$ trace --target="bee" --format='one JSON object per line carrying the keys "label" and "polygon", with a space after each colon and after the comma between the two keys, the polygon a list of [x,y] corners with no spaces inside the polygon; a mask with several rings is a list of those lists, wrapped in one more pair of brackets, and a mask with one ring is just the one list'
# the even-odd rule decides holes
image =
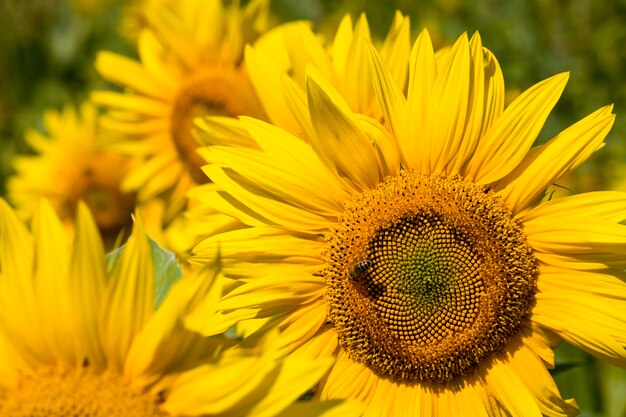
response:
{"label": "bee", "polygon": [[350,279],[354,281],[358,281],[365,277],[372,265],[372,261],[365,261],[355,264],[351,270],[349,275]]}
{"label": "bee", "polygon": [[363,296],[375,301],[378,298],[385,293],[385,288],[382,284],[376,283],[373,281],[371,276],[373,264],[371,261],[364,261],[354,265],[349,272],[349,278],[356,290]]}

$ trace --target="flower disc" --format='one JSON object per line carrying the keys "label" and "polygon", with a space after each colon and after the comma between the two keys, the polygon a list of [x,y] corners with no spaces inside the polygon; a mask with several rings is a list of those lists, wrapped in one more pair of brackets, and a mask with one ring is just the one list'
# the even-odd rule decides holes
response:
{"label": "flower disc", "polygon": [[34,375],[24,375],[15,388],[7,392],[4,399],[0,400],[0,411],[4,417],[117,417],[167,417],[169,414],[159,409],[158,398],[130,387],[121,376],[110,372],[100,373],[90,371],[88,367],[73,370],[44,368]]}
{"label": "flower disc", "polygon": [[445,382],[470,372],[486,357],[501,350],[526,320],[534,297],[537,274],[536,260],[521,228],[503,202],[491,192],[459,177],[428,176],[405,170],[400,176],[389,178],[376,189],[362,194],[347,207],[338,225],[327,237],[327,249],[324,254],[328,267],[325,273],[330,320],[336,328],[340,342],[353,359],[368,366],[379,375],[409,381]]}
{"label": "flower disc", "polygon": [[242,115],[247,115],[259,118],[265,118],[262,107],[246,74],[242,69],[227,67],[216,67],[204,69],[186,81],[177,95],[172,111],[171,122],[171,134],[180,157],[187,167],[194,180],[198,183],[205,183],[207,178],[200,168],[207,163],[197,154],[196,149],[200,146],[193,137],[192,132],[194,119],[203,116],[221,116],[236,117]]}

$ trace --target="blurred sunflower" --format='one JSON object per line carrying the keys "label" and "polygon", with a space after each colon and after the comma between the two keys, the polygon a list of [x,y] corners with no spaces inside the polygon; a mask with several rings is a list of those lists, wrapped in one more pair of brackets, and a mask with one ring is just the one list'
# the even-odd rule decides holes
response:
{"label": "blurred sunflower", "polygon": [[42,203],[34,218],[32,236],[4,201],[0,200],[0,279],[0,301],[3,307],[0,313],[0,414],[7,417],[40,416],[195,416],[200,415],[227,416],[321,415],[325,412],[358,415],[360,406],[350,402],[313,402],[292,406],[293,402],[316,382],[330,365],[328,359],[308,359],[301,356],[279,361],[275,334],[258,346],[250,349],[228,349],[233,341],[221,336],[206,338],[183,328],[184,316],[197,307],[205,313],[220,289],[217,265],[212,265],[176,282],[161,305],[155,306],[155,283],[150,246],[141,222],[136,223],[131,237],[114,266],[107,269],[103,248],[92,218],[85,205],[79,205],[74,244],[70,244],[49,204]]}
{"label": "blurred sunflower", "polygon": [[26,141],[37,154],[33,156],[20,156],[15,158],[13,164],[16,174],[8,180],[7,187],[10,200],[16,207],[21,216],[26,219],[31,218],[41,198],[47,198],[67,228],[72,229],[78,203],[83,200],[92,212],[98,227],[108,246],[112,245],[122,230],[130,225],[132,211],[134,207],[135,197],[133,193],[125,193],[120,190],[121,181],[129,168],[129,158],[103,148],[97,109],[89,103],[84,103],[78,111],[69,105],[61,111],[49,110],[44,114],[45,135],[34,129],[26,132]]}
{"label": "blurred sunflower", "polygon": [[569,75],[560,73],[528,89],[505,108],[503,77],[498,63],[476,33],[469,41],[464,33],[452,47],[435,53],[426,30],[417,39],[411,51],[406,94],[375,49],[365,43],[367,61],[358,77],[372,80],[384,117],[384,125],[354,112],[339,92],[316,71],[309,71],[305,95],[285,84],[285,99],[306,140],[262,121],[242,116],[239,125],[216,117],[203,120],[208,130],[252,137],[256,147],[232,147],[224,133],[204,153],[212,163],[204,170],[218,188],[202,197],[212,206],[246,224],[244,228],[214,235],[196,247],[195,262],[202,263],[219,246],[227,274],[239,281],[218,303],[219,320],[208,323],[194,314],[189,325],[209,335],[244,319],[265,318],[268,322],[256,334],[278,326],[282,331],[282,353],[301,352],[338,357],[319,389],[320,398],[355,397],[367,403],[367,416],[528,416],[577,414],[575,401],[563,399],[546,368],[554,365],[552,348],[562,339],[615,365],[626,367],[626,286],[621,280],[626,262],[626,226],[619,224],[626,216],[626,193],[596,192],[548,200],[544,192],[559,177],[575,168],[601,147],[614,121],[612,106],[603,107],[540,146],[530,149],[563,90]]}
{"label": "blurred sunflower", "polygon": [[253,0],[240,10],[238,2],[226,8],[220,0],[186,0],[178,2],[146,2],[147,28],[140,34],[138,42],[140,62],[109,52],[101,52],[97,58],[96,67],[103,77],[124,88],[123,92],[100,91],[93,94],[93,100],[111,110],[104,122],[108,129],[120,135],[119,149],[134,155],[139,161],[123,183],[123,189],[137,191],[139,200],[143,201],[167,192],[166,218],[171,218],[181,210],[185,203],[184,194],[192,184],[206,182],[206,177],[199,168],[205,163],[196,152],[197,144],[191,133],[192,120],[199,115],[222,115],[227,116],[248,115],[263,118],[264,112],[252,87],[242,63],[244,45],[255,38],[267,27],[268,0]]}

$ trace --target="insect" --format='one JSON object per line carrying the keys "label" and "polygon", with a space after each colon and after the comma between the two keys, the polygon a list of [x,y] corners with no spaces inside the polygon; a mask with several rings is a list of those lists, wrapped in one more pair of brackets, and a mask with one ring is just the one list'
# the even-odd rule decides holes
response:
{"label": "insect", "polygon": [[374,301],[385,293],[385,287],[381,284],[373,281],[371,275],[375,272],[371,270],[374,264],[370,261],[364,261],[354,265],[351,269],[349,274],[349,278],[357,292],[363,296],[369,298]]}
{"label": "insect", "polygon": [[372,265],[372,261],[365,261],[363,262],[358,263],[351,269],[350,274],[350,279],[355,280],[359,280],[367,275],[369,269]]}
{"label": "insect", "polygon": [[[553,186],[567,191],[571,194],[574,192],[569,188],[555,183],[552,183]],[[558,190],[554,189],[552,190],[551,190],[547,198],[547,201],[551,201],[555,192]]]}

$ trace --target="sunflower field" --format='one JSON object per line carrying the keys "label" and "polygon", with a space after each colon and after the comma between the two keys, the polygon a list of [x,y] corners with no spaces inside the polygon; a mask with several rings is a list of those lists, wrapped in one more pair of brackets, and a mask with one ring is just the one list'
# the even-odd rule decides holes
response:
{"label": "sunflower field", "polygon": [[0,179],[0,417],[200,416],[438,417],[547,416],[626,417],[626,118],[626,0],[533,0],[529,2],[437,0],[412,1],[322,0],[6,0],[0,3]]}

